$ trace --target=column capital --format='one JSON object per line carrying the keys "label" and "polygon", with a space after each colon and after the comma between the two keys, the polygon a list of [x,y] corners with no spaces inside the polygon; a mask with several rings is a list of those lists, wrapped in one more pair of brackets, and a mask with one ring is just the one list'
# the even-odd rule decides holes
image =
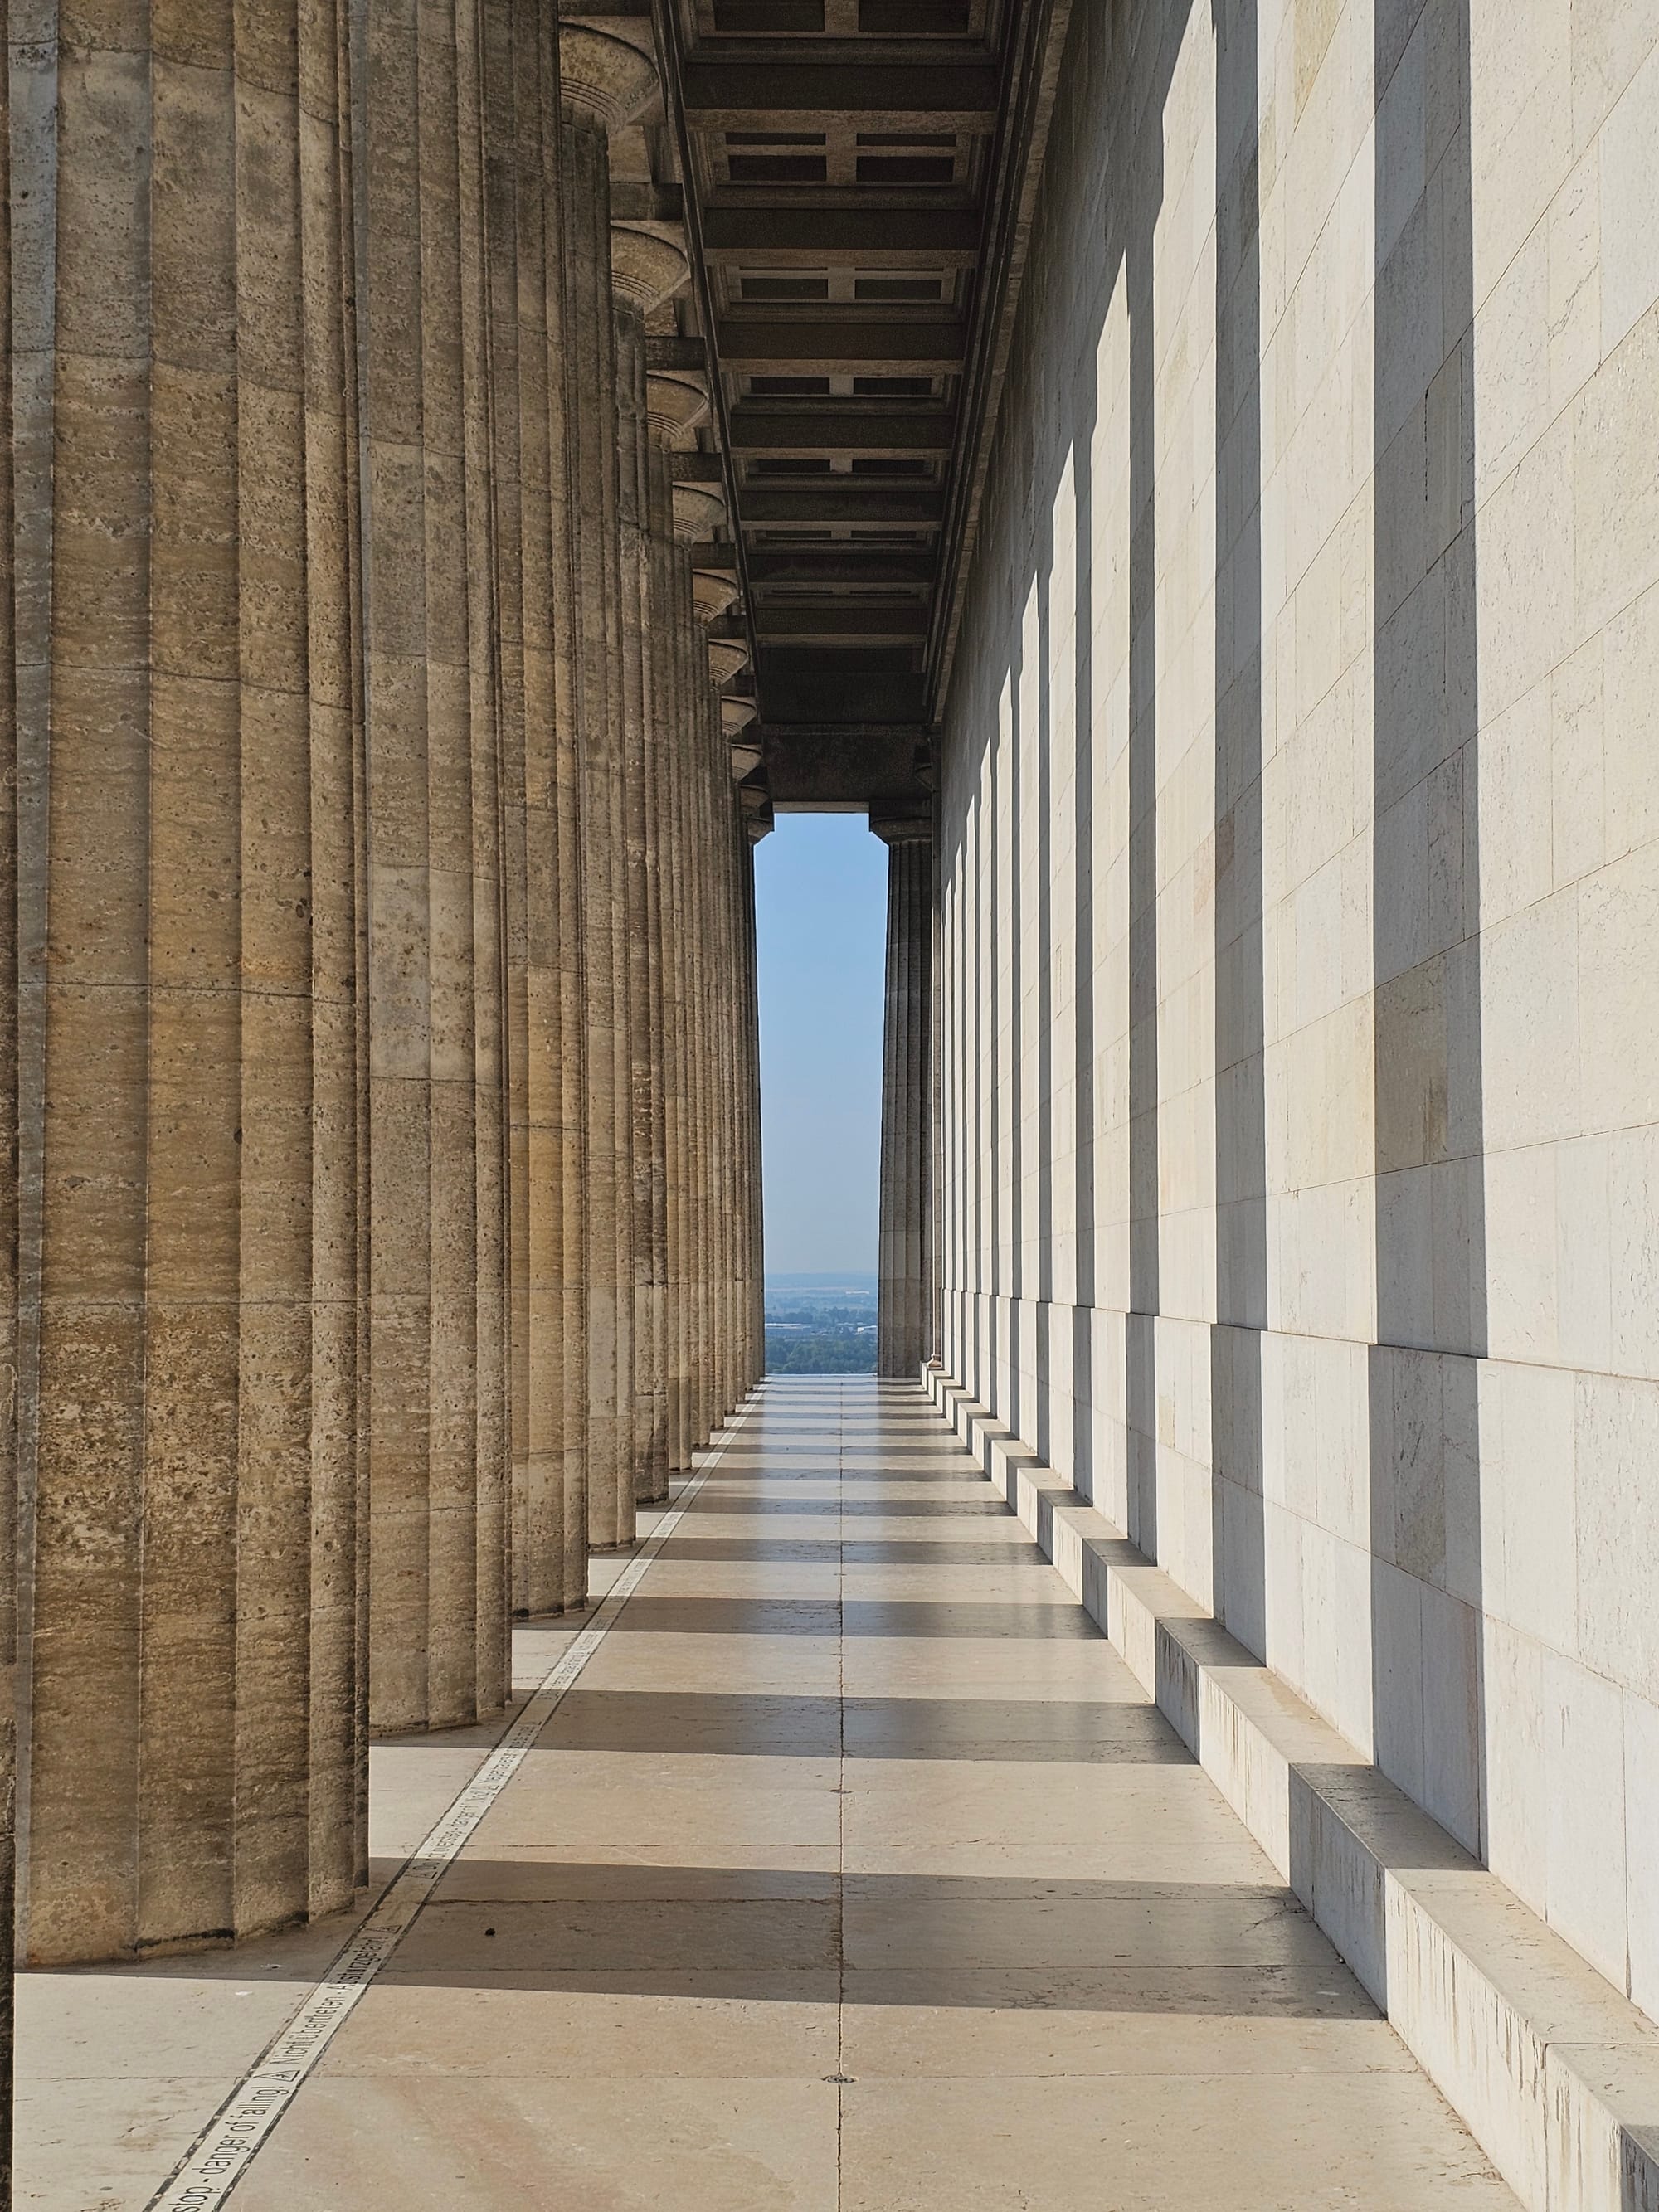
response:
{"label": "column capital", "polygon": [[890,846],[931,843],[933,836],[931,803],[914,800],[872,805],[869,812],[869,826],[871,833]]}
{"label": "column capital", "polygon": [[708,641],[708,652],[711,678],[717,686],[722,685],[748,664],[750,657],[748,645],[740,640],[731,638],[712,638]]}
{"label": "column capital", "polygon": [[635,120],[657,92],[659,79],[652,58],[630,43],[587,26],[565,22],[559,27],[560,88],[564,106],[611,131]]}
{"label": "column capital", "polygon": [[710,404],[707,387],[690,376],[648,371],[646,380],[646,405],[648,425],[652,432],[672,447],[681,437],[686,437],[706,418]]}
{"label": "column capital", "polygon": [[739,587],[735,574],[725,568],[694,568],[691,577],[694,605],[697,617],[705,623],[711,622],[727,609],[738,597]]}
{"label": "column capital", "polygon": [[654,231],[613,222],[611,230],[611,282],[617,305],[629,307],[643,316],[679,291],[690,277],[689,262],[682,248]]}
{"label": "column capital", "polygon": [[726,518],[726,503],[723,488],[714,483],[676,482],[672,489],[675,534],[682,539],[694,541],[708,538],[716,526],[724,524]]}

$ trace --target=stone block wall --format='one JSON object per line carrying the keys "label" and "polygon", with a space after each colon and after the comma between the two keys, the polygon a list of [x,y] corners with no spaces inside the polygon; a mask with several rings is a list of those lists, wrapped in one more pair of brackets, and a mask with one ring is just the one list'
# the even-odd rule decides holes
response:
{"label": "stone block wall", "polygon": [[944,1364],[1650,2014],[1659,2016],[1659,9],[1640,0],[1106,0],[1076,6],[948,705],[941,816]]}

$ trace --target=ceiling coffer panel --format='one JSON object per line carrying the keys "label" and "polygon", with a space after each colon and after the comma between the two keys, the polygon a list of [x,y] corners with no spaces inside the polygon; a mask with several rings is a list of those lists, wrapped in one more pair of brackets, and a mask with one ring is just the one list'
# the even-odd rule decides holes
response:
{"label": "ceiling coffer panel", "polygon": [[[755,648],[750,672],[769,774],[797,726],[822,759],[836,728],[924,726],[942,707],[957,580],[963,574],[1069,0],[649,0],[670,82],[668,112],[678,157],[714,404],[693,453],[676,455],[679,527],[696,539],[704,599],[726,592]],[[931,748],[920,739],[905,757],[925,776]]]}

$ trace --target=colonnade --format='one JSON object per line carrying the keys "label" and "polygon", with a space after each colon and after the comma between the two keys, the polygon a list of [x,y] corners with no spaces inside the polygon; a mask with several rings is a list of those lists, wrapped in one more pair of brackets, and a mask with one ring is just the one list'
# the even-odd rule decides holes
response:
{"label": "colonnade", "polygon": [[931,816],[910,809],[872,807],[870,827],[889,848],[878,1231],[878,1373],[914,1378],[936,1343],[933,1187],[937,1170],[935,1011],[932,990],[937,921],[934,844]]}
{"label": "colonnade", "polygon": [[17,1592],[19,1917],[25,1957],[59,1962],[228,1942],[339,1908],[367,1879],[367,1743],[372,1732],[465,1725],[506,1702],[510,1617],[580,1605],[590,1545],[621,1545],[756,1375],[761,1340],[752,873],[689,540],[708,538],[710,489],[677,516],[672,459],[708,400],[696,376],[647,368],[687,270],[671,226],[611,224],[609,144],[656,96],[653,57],[529,0],[217,1],[134,33],[129,14],[94,1],[74,18],[14,8],[8,153],[18,210],[0,301],[16,411],[15,561],[0,599],[5,936],[0,939],[0,1329],[8,1376],[0,1513],[17,1569],[0,1575],[0,1658]]}

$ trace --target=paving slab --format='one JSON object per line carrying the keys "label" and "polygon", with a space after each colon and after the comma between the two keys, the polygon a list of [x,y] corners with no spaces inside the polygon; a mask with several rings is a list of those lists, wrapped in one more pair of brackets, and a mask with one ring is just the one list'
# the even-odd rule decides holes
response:
{"label": "paving slab", "polygon": [[[921,1394],[855,1381],[765,1385],[674,1521],[646,1516],[641,1541],[662,1545],[579,1674],[520,1759],[371,1983],[292,2090],[234,2194],[234,2212],[1152,2212],[1501,2208],[1515,2200],[1183,1743],[980,1474]],[[18,2203],[46,2212],[144,2212],[177,2159],[312,1990],[362,1912],[237,1953],[24,1978]],[[376,1745],[373,1759],[377,1877],[384,1884],[480,1769],[498,1729]],[[592,1614],[520,1632],[515,1680],[528,1696]],[[599,1562],[598,1595],[616,1586],[628,1559]]]}

